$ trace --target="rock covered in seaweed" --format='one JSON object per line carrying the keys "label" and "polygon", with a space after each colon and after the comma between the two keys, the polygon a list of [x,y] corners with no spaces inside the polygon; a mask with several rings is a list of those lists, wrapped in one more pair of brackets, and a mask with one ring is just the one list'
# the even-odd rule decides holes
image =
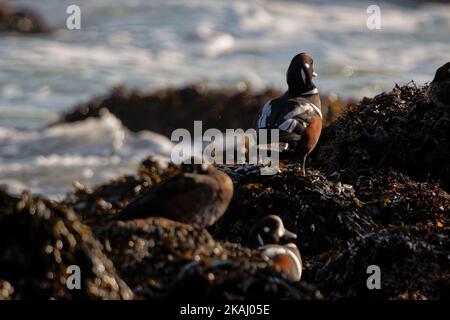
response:
{"label": "rock covered in seaweed", "polygon": [[[446,113],[426,102],[423,88],[406,86],[372,99],[366,99],[325,131],[323,140],[310,164],[326,171],[309,170],[305,178],[301,173],[300,164],[288,159],[283,161],[277,174],[272,176],[262,176],[257,166],[219,166],[234,180],[235,196],[225,215],[208,232],[160,218],[134,221],[107,223],[108,218],[116,214],[130,202],[159,183],[180,172],[177,166],[161,167],[150,158],[142,162],[136,176],[123,176],[91,190],[78,183],[76,189],[60,204],[73,209],[102,242],[104,251],[133,290],[136,298],[184,298],[195,294],[199,299],[232,298],[268,298],[321,299],[319,292],[334,299],[351,298],[399,299],[437,299],[449,297],[449,230],[450,196],[433,178],[440,178],[445,182],[445,166],[438,162],[435,167],[416,168],[426,159],[438,159],[440,154],[446,157],[447,143],[443,138],[448,128]],[[287,229],[295,231],[299,237],[296,243],[302,253],[305,268],[301,283],[292,283],[258,252],[245,248],[246,235],[253,224],[268,213],[280,215]],[[366,267],[377,264],[382,269],[382,290],[368,292]],[[0,294],[7,298],[24,289],[0,271]],[[11,197],[0,192],[0,211],[11,212]],[[398,160],[426,152],[427,156],[405,164]],[[67,211],[54,203],[42,200],[52,210]],[[422,141],[428,143],[434,141],[441,145],[442,151],[434,145],[421,145]],[[425,136],[418,140],[417,127]],[[433,179],[426,181],[421,181],[428,173]],[[373,154],[383,145],[383,153]],[[0,214],[0,229],[4,220]],[[384,133],[389,133],[393,138],[389,139]]]}
{"label": "rock covered in seaweed", "polygon": [[[375,232],[366,234],[363,238],[351,241],[345,249],[331,258],[327,262],[318,272],[317,281],[321,283],[324,290],[333,299],[341,298],[374,299],[412,299],[416,300],[441,299],[446,300],[450,298],[450,257],[448,253],[450,249],[449,228],[445,229],[443,233],[437,234],[419,230],[415,227],[403,226],[399,227],[392,227]],[[371,264],[380,267],[381,283],[381,290],[368,290],[366,282],[368,277],[366,270]]]}
{"label": "rock covered in seaweed", "polygon": [[419,182],[411,180],[408,176],[393,170],[387,170],[387,171],[360,181],[357,185],[357,196],[364,202],[363,212],[364,216],[370,217],[380,225],[388,227],[389,226],[411,225],[421,230],[432,232],[439,232],[450,225],[450,195],[434,183],[428,182]]}
{"label": "rock covered in seaweed", "polygon": [[[404,227],[400,239],[413,238],[430,248],[430,253],[442,257],[432,263],[440,270],[443,280],[450,273],[445,270],[443,257],[449,254],[449,248],[445,241],[437,241],[447,236],[450,196],[433,182],[415,182],[404,174],[391,170],[372,176],[364,176],[353,185],[344,184],[334,175],[327,177],[318,171],[309,170],[306,177],[301,176],[301,164],[287,160],[281,164],[279,173],[272,176],[261,176],[259,166],[222,166],[218,169],[225,171],[234,181],[235,195],[226,214],[209,231],[216,240],[200,242],[195,247],[207,248],[211,245],[225,250],[241,253],[237,261],[247,261],[251,269],[231,268],[226,272],[212,268],[202,263],[197,264],[189,252],[187,260],[174,259],[172,272],[178,276],[182,265],[194,266],[174,283],[162,285],[160,291],[140,280],[134,282],[132,289],[143,297],[182,297],[194,291],[200,297],[210,296],[219,298],[236,297],[317,298],[315,291],[307,291],[308,284],[329,296],[336,298],[355,297],[351,290],[337,289],[330,279],[343,279],[346,284],[352,281],[332,262],[346,252],[351,244],[359,245],[374,234],[382,233],[397,240],[397,228]],[[287,229],[294,231],[300,236],[296,242],[302,254],[305,266],[301,284],[292,285],[271,268],[260,269],[253,275],[252,271],[257,253],[245,249],[246,237],[252,225],[262,217],[271,213],[281,216]],[[154,162],[147,159],[140,165],[138,178],[124,177],[85,193],[69,195],[70,203],[74,208],[88,206],[92,201],[109,203],[116,212],[140,194],[142,190],[147,190],[157,183],[178,173],[179,167],[160,169]],[[418,265],[405,271],[404,276],[397,274],[391,277],[390,289],[379,292],[373,297],[383,299],[394,299],[419,298],[412,290],[406,295],[392,289],[397,286],[405,289],[405,283],[414,278],[429,279],[426,265],[430,260],[411,257],[422,255],[418,247],[413,247],[409,250],[410,260]],[[140,229],[133,224],[108,226],[107,234],[102,225],[111,212],[94,205],[90,210],[91,224],[102,239],[121,238],[116,235],[126,229],[124,243]],[[361,271],[367,280],[365,269],[370,264],[384,263],[377,254],[380,242],[374,241],[364,246],[364,254],[358,255],[358,259],[348,258],[339,261],[339,265],[352,264],[344,268]],[[444,296],[449,284],[444,281],[438,281],[443,290],[434,290],[431,283],[420,281],[424,298],[435,299]],[[149,237],[159,239],[164,229],[172,235],[176,224],[165,224],[153,220],[150,235],[142,236],[144,244]],[[119,252],[127,252],[133,268],[140,268],[132,253],[134,249],[118,244]],[[161,251],[173,252],[180,241],[189,243],[189,239],[198,237],[197,231],[186,232],[187,238],[180,237],[172,248]],[[164,254],[157,258],[144,250],[144,255],[152,256],[153,262],[162,266],[168,263]],[[212,261],[217,258],[211,246],[203,255],[202,261]],[[391,255],[403,256],[403,246],[392,246]],[[108,253],[114,262],[122,256],[118,253]],[[273,280],[277,285],[262,286],[264,277],[269,282]],[[250,285],[245,290],[235,284],[243,282]],[[155,275],[154,270],[146,265],[145,273]],[[234,264],[236,260],[229,258],[223,265]],[[164,279],[163,275],[157,272],[153,279]],[[252,274],[246,283],[246,274]],[[125,264],[119,261],[118,268]]]}
{"label": "rock covered in seaweed", "polygon": [[223,169],[233,178],[235,185],[235,196],[226,215],[210,230],[215,237],[235,242],[243,242],[251,227],[260,219],[266,215],[271,214],[280,215],[287,229],[293,231],[299,236],[298,245],[302,255],[312,255],[338,248],[343,243],[349,239],[362,236],[366,232],[372,231],[376,224],[368,217],[359,215],[362,204],[355,196],[353,186],[330,181],[318,171],[308,171],[307,176],[303,177],[300,163],[288,162],[281,164],[281,169],[278,174],[271,176],[261,176],[258,167],[241,168],[237,167],[227,167]]}
{"label": "rock covered in seaweed", "polygon": [[[246,86],[242,89],[229,89],[213,90],[201,85],[193,85],[177,89],[172,88],[143,93],[136,90],[128,90],[124,87],[118,87],[105,97],[97,97],[86,103],[77,105],[70,111],[62,115],[56,123],[75,122],[91,117],[98,117],[102,108],[106,108],[122,122],[131,131],[149,130],[163,134],[170,137],[174,129],[185,128],[193,132],[193,126],[194,120],[201,120],[204,130],[208,128],[216,128],[220,130],[241,128],[246,129],[250,128],[258,111],[268,100],[280,95],[282,91],[274,89],[268,89],[261,92],[255,92]],[[322,107],[326,122],[331,121],[346,108],[347,104],[354,104],[353,100],[345,101],[333,95],[323,94]]]}
{"label": "rock covered in seaweed", "polygon": [[71,208],[76,212],[84,223],[94,228],[104,225],[106,220],[116,215],[133,200],[150,190],[158,183],[179,173],[181,168],[173,166],[164,169],[159,162],[151,156],[143,161],[139,167],[137,176],[121,176],[99,186],[92,190],[78,182],[74,183],[76,190],[66,195],[62,203]]}
{"label": "rock covered in seaweed", "polygon": [[[111,261],[103,254],[101,245],[93,236],[89,228],[81,223],[75,214],[71,210],[43,198],[35,198],[25,192],[18,198],[9,196],[4,190],[0,190],[0,279],[3,279],[0,289],[2,295],[6,292],[15,299],[130,299],[134,296],[127,285],[118,277]],[[67,268],[71,265],[78,265],[81,270],[81,290],[69,290],[66,283],[68,277]]]}
{"label": "rock covered in seaweed", "polygon": [[272,268],[270,263],[257,252],[238,245],[225,242],[216,242],[206,230],[195,229],[191,226],[161,218],[150,218],[140,220],[113,222],[96,230],[96,236],[104,243],[107,253],[126,281],[133,289],[137,298],[183,298],[195,296],[198,300],[208,300],[222,298],[244,299],[255,298],[283,298],[308,299],[321,297],[317,290],[290,282],[285,276]]}
{"label": "rock covered in seaweed", "polygon": [[329,174],[333,173],[340,174],[342,180],[353,183],[361,176],[370,176],[380,170],[391,167],[416,179],[425,180],[430,178],[441,181],[447,191],[450,187],[450,110],[437,107],[427,102],[426,93],[427,87],[417,87],[414,83],[400,87],[396,86],[390,93],[383,93],[373,98],[364,98],[357,106],[333,123],[323,131],[321,138],[311,161],[314,165]]}

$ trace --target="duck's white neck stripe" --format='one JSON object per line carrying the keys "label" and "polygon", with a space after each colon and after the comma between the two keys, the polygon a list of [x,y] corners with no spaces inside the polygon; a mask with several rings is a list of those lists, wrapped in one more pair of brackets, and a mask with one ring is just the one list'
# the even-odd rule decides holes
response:
{"label": "duck's white neck stripe", "polygon": [[317,94],[319,93],[317,88],[315,88],[311,90],[303,93],[301,95],[303,96],[308,95]]}
{"label": "duck's white neck stripe", "polygon": [[312,106],[319,115],[322,120],[323,118],[320,108],[319,108],[315,105],[311,103],[310,105]]}

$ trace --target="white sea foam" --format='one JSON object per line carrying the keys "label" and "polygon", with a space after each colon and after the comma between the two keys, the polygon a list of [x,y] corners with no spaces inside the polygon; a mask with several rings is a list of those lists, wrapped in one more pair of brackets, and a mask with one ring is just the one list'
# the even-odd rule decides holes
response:
{"label": "white sea foam", "polygon": [[13,193],[25,189],[30,189],[34,192],[54,196],[60,196],[66,191],[70,190],[72,181],[78,180],[91,186],[122,174],[132,174],[136,172],[137,165],[145,157],[152,154],[168,161],[173,143],[168,138],[152,132],[132,133],[122,126],[119,120],[106,111],[100,118],[92,118],[85,121],[38,130],[23,130],[7,128],[0,128],[0,184],[11,186]]}

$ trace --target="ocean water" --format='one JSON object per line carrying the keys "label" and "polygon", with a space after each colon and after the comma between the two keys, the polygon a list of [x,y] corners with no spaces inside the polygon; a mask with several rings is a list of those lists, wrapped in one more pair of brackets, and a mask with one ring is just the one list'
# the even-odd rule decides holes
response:
{"label": "ocean water", "polygon": [[381,10],[381,30],[370,30],[366,27],[367,7],[374,3],[365,1],[303,1],[153,0],[76,0],[82,11],[82,30],[69,31],[65,28],[66,8],[75,1],[57,0],[15,0],[13,5],[32,8],[41,13],[56,30],[49,36],[20,36],[12,34],[0,34],[0,183],[7,184],[13,193],[24,189],[58,198],[72,188],[71,182],[76,179],[91,186],[124,173],[132,173],[141,159],[150,153],[168,158],[172,143],[166,138],[151,132],[134,134],[122,127],[117,119],[107,113],[99,119],[47,129],[45,125],[56,118],[59,113],[93,96],[105,93],[113,86],[121,84],[146,90],[203,81],[212,87],[235,86],[244,81],[256,89],[272,86],[283,88],[285,71],[292,56],[301,51],[311,51],[319,76],[315,81],[321,92],[332,92],[344,97],[371,96],[393,87],[395,83],[415,82],[421,84],[431,80],[435,69],[450,59],[450,6],[441,4],[420,4],[414,1],[377,2]]}

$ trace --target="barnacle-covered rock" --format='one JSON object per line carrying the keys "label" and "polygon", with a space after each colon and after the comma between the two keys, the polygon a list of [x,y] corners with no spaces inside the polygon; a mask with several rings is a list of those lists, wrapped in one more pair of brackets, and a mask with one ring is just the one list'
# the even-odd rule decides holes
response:
{"label": "barnacle-covered rock", "polygon": [[[70,210],[56,203],[43,198],[33,197],[27,193],[22,194],[19,198],[9,196],[4,189],[0,189],[0,279],[5,279],[0,288],[1,294],[7,291],[16,299],[132,299],[132,293],[126,284],[118,277],[111,261],[103,254],[101,245],[93,236],[89,228],[81,223],[75,214]],[[81,289],[69,289],[66,283],[72,272],[68,272],[67,268],[73,265],[79,266],[81,273]]]}

